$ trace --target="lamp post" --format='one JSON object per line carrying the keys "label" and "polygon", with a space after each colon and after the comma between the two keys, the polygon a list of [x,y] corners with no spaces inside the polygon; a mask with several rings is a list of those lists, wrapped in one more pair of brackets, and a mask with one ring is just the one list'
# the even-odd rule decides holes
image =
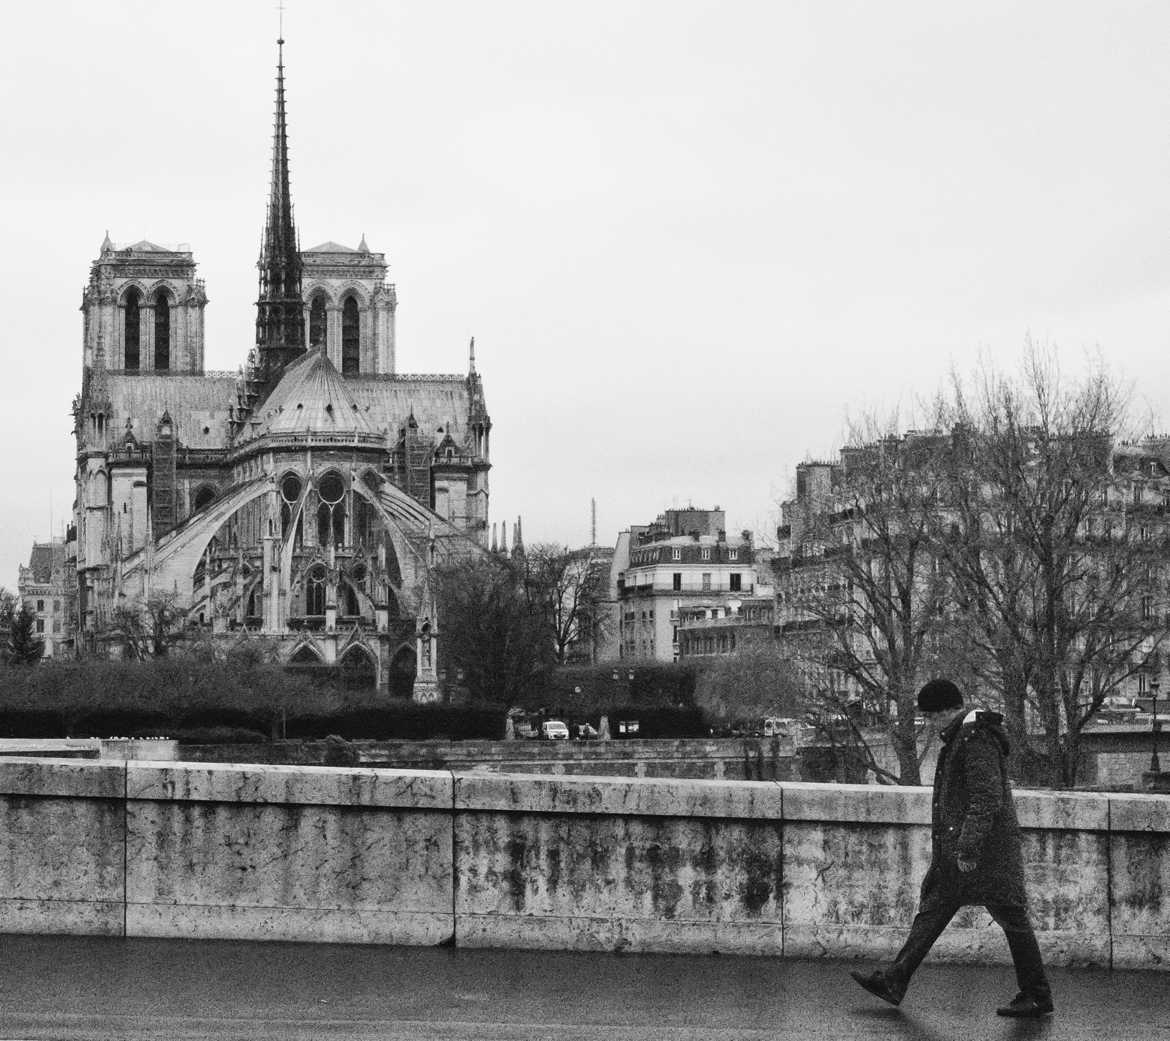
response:
{"label": "lamp post", "polygon": [[1151,710],[1152,724],[1151,728],[1152,734],[1152,752],[1150,764],[1150,771],[1155,774],[1160,773],[1160,765],[1158,753],[1158,730],[1157,705],[1160,680],[1156,677],[1151,680],[1150,684],[1152,699],[1152,706]]}

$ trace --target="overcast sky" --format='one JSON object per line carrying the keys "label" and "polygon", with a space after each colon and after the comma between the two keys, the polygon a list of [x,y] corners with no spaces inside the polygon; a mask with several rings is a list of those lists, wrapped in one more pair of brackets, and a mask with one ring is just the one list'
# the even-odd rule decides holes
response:
{"label": "overcast sky", "polygon": [[[303,245],[360,240],[386,254],[398,292],[398,371],[464,372],[472,334],[493,420],[492,520],[522,518],[526,541],[588,542],[590,497],[596,497],[599,543],[675,504],[722,505],[731,529],[768,530],[800,460],[835,453],[849,415],[909,406],[984,354],[1002,368],[1016,367],[1026,335],[1056,346],[1072,372],[1098,347],[1117,375],[1136,384],[1138,408],[1165,417],[1170,358],[1170,3],[1160,2],[899,2],[633,0],[452,2],[388,0],[326,4],[287,0],[285,31],[293,196]],[[260,0],[13,5],[0,44],[4,145],[0,150],[4,380],[0,393],[6,495],[0,521],[0,584],[12,587],[33,540],[61,530],[73,500],[70,401],[81,386],[81,292],[103,237],[191,244],[208,294],[206,366],[235,370],[252,344],[257,256],[269,178],[276,5]]]}

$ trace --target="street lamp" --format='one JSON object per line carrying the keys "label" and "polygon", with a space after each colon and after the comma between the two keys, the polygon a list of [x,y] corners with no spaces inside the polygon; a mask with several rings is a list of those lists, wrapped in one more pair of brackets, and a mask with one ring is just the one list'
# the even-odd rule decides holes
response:
{"label": "street lamp", "polygon": [[1158,730],[1157,705],[1160,682],[1158,678],[1153,677],[1150,684],[1152,699],[1152,708],[1151,712],[1152,720],[1152,754],[1150,764],[1150,771],[1155,774],[1160,773],[1160,765],[1158,753]]}

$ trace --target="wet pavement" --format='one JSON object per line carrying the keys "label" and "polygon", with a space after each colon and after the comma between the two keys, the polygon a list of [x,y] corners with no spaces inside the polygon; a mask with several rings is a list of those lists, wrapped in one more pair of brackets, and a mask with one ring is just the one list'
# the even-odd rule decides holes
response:
{"label": "wet pavement", "polygon": [[709,956],[630,955],[301,944],[25,936],[0,936],[0,1039],[55,1038],[137,1041],[141,1039],[419,1039],[423,1041],[521,1041],[673,1041],[751,1039],[950,1041],[1041,1038],[1047,1041],[1170,1039],[1170,973],[1051,970],[1057,1014],[1043,1021],[1009,1021],[996,1016],[993,1009],[1014,995],[1011,968],[924,964],[900,1009],[886,1006],[856,987],[847,971],[865,963]]}

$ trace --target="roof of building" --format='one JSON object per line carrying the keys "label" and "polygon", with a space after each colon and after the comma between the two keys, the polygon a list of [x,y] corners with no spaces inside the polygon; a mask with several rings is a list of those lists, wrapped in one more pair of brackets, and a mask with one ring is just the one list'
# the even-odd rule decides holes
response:
{"label": "roof of building", "polygon": [[422,433],[434,436],[438,443],[448,432],[458,445],[465,443],[470,402],[467,378],[459,376],[405,376],[388,379],[384,377],[349,377],[345,384],[359,406],[368,407],[370,421],[377,428],[395,434],[410,414],[414,416]]}
{"label": "roof of building", "polygon": [[114,243],[110,241],[108,235],[103,243],[103,250],[107,247],[117,252],[180,254],[190,252],[189,246],[184,242],[177,245],[168,245],[155,243],[145,239],[132,243]]}
{"label": "roof of building", "polygon": [[[291,364],[270,396],[253,415],[261,424],[251,436],[267,432],[280,433],[308,430],[389,434],[392,440],[410,415],[414,415],[420,431],[440,442],[447,433],[461,446],[467,442],[471,393],[467,377],[456,375],[342,376],[319,348]],[[166,410],[173,416],[177,443],[188,448],[222,449],[229,446],[229,410],[236,406],[238,377],[231,375],[167,375],[151,373],[102,373],[112,407],[112,429],[122,431],[129,417],[134,438],[143,444],[155,441],[158,423]]]}
{"label": "roof of building", "polygon": [[358,253],[363,251],[343,245],[331,240],[330,240],[302,252],[309,253],[332,253],[353,254]]}
{"label": "roof of building", "polygon": [[155,441],[157,425],[164,412],[169,411],[174,423],[176,439],[180,444],[193,448],[223,448],[228,442],[228,411],[235,403],[237,378],[233,376],[169,375],[146,373],[126,374],[110,373],[107,378],[109,394],[119,429],[128,417],[131,421],[131,429],[139,442]]}
{"label": "roof of building", "polygon": [[62,541],[55,540],[50,543],[34,543],[30,554],[29,567],[32,573],[33,581],[39,584],[44,584],[50,582],[53,570],[63,568],[65,560],[65,547]]}
{"label": "roof of building", "polygon": [[359,404],[328,357],[324,347],[314,349],[286,367],[276,387],[256,415],[263,422],[257,434],[324,433],[361,434],[375,434],[380,431],[368,418],[369,406]]}

